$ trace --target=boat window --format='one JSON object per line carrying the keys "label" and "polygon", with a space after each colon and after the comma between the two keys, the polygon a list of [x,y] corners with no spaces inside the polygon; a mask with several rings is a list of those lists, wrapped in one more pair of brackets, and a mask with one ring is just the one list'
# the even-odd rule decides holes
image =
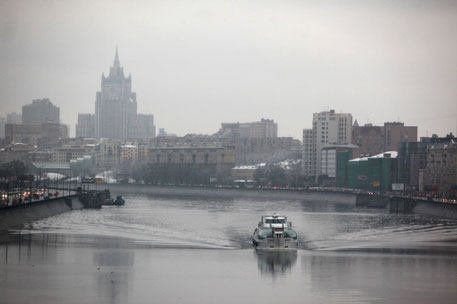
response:
{"label": "boat window", "polygon": [[285,223],[285,219],[275,218],[271,219],[266,219],[265,222],[269,224],[276,223]]}
{"label": "boat window", "polygon": [[259,238],[262,239],[269,237],[272,237],[273,236],[273,232],[271,228],[263,228],[259,230],[257,235],[258,235]]}
{"label": "boat window", "polygon": [[294,238],[292,239],[297,239],[297,235],[295,231],[294,230],[290,228],[288,228],[284,229],[284,231],[285,237]]}

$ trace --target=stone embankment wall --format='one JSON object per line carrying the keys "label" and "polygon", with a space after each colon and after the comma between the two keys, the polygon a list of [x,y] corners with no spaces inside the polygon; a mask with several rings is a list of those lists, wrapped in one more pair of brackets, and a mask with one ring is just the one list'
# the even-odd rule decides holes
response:
{"label": "stone embankment wall", "polygon": [[247,199],[284,200],[318,201],[319,202],[354,205],[356,195],[351,193],[317,192],[286,190],[271,190],[224,188],[188,187],[161,186],[143,185],[132,185],[110,184],[102,186],[110,189],[113,197],[117,195],[134,194],[138,194],[149,195],[157,197],[211,198],[214,199]]}
{"label": "stone embankment wall", "polygon": [[397,214],[417,214],[435,216],[443,218],[457,219],[457,205],[455,204],[421,200],[416,198],[396,196],[386,196],[363,194],[358,194],[356,198],[356,206],[359,206],[375,208],[386,208],[390,213]]}
{"label": "stone embankment wall", "polygon": [[457,219],[457,205],[453,204],[441,203],[437,203],[422,201],[417,201],[415,206],[412,211],[416,214],[429,215],[440,217],[453,219]]}
{"label": "stone embankment wall", "polygon": [[0,230],[6,230],[14,228],[19,228],[22,224],[31,223],[37,220],[59,214],[72,210],[78,209],[82,209],[83,205],[77,196],[73,196],[61,198],[57,198],[30,203],[28,204],[15,206],[0,210]]}
{"label": "stone embankment wall", "polygon": [[389,205],[390,201],[390,197],[388,196],[373,195],[367,194],[357,194],[356,201],[356,206],[370,207],[373,208],[385,208]]}

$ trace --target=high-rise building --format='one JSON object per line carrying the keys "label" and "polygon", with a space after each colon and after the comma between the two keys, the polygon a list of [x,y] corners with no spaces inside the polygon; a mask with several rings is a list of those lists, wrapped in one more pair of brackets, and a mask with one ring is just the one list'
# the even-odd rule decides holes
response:
{"label": "high-rise building", "polygon": [[384,151],[398,151],[400,142],[417,142],[417,126],[404,126],[404,123],[400,122],[384,122]]}
{"label": "high-rise building", "polygon": [[6,117],[0,117],[0,138],[4,138],[5,136],[5,126],[7,119],[6,121]]}
{"label": "high-rise building", "polygon": [[303,161],[302,165],[305,176],[316,176],[317,164],[317,159],[316,142],[317,138],[316,138],[314,129],[303,129]]}
{"label": "high-rise building", "polygon": [[22,122],[22,115],[14,112],[12,113],[8,113],[6,119],[6,124],[21,124]]}
{"label": "high-rise building", "polygon": [[131,75],[125,78],[123,69],[120,65],[117,48],[114,61],[107,78],[102,73],[101,86],[101,91],[96,93],[95,118],[95,136],[98,138],[123,139],[127,139],[129,135],[129,127],[133,122],[137,113],[137,107],[136,94],[131,89]]}
{"label": "high-rise building", "polygon": [[93,114],[78,114],[78,122],[76,126],[76,137],[87,138],[94,138],[95,136],[95,115]]}
{"label": "high-rise building", "polygon": [[137,114],[137,108],[136,93],[132,92],[131,85],[132,87],[131,75],[125,78],[123,69],[120,65],[117,48],[114,61],[107,78],[102,73],[101,87],[101,91],[97,92],[94,121],[94,132],[92,136],[92,117],[87,114],[81,114],[78,116],[77,137],[90,137],[116,139],[150,139],[155,137],[155,133],[154,118],[152,114]]}
{"label": "high-rise building", "polygon": [[329,144],[350,144],[352,136],[352,115],[347,113],[337,113],[333,110],[313,114],[313,124],[312,129],[303,129],[303,167],[305,175],[318,177],[321,173],[321,157],[322,159],[321,151],[323,147]]}
{"label": "high-rise building", "polygon": [[22,108],[22,124],[35,124],[39,125],[43,123],[60,123],[60,108],[52,104],[48,98],[43,99],[36,99],[32,101],[32,104],[24,105]]}

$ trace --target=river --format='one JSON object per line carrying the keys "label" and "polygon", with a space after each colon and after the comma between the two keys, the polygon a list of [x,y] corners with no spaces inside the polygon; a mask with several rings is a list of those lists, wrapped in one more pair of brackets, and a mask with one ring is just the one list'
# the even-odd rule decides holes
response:
{"label": "river", "polygon": [[[348,202],[243,198],[156,196],[136,191],[116,190],[125,197],[126,205],[121,207],[110,206],[99,210],[74,211],[38,221],[22,229],[3,233],[0,248],[0,303],[251,303],[432,303],[454,303],[457,296],[457,221],[414,215],[390,215],[385,210],[358,208]],[[251,246],[251,235],[262,214],[273,212],[287,215],[299,236],[300,250],[288,252],[269,252],[255,251]]]}

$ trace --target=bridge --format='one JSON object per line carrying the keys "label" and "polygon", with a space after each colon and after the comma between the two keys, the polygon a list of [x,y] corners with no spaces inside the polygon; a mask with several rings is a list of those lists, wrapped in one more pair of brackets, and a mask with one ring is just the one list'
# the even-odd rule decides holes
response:
{"label": "bridge", "polygon": [[58,173],[63,175],[70,176],[71,172],[70,163],[64,163],[44,162],[31,162],[28,164],[31,170],[32,171],[36,174],[47,173]]}

